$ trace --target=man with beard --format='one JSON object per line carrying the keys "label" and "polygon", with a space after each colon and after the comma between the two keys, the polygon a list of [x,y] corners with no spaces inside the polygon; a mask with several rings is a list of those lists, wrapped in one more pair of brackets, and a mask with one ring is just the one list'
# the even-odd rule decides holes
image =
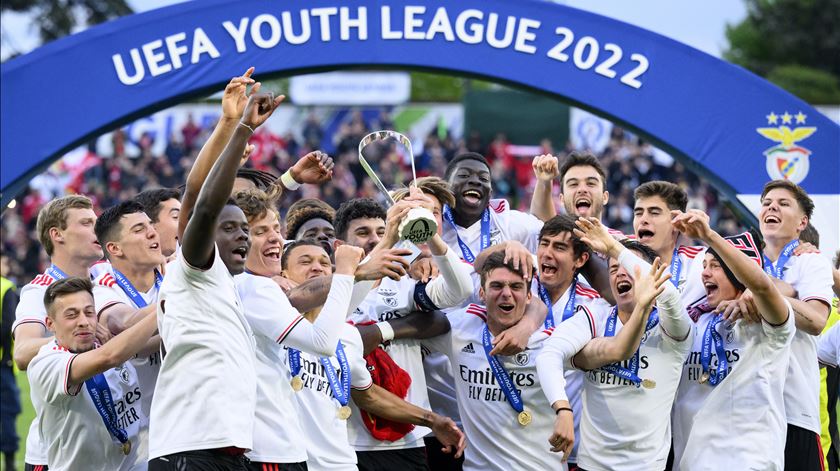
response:
{"label": "man with beard", "polygon": [[[102,258],[102,249],[96,237],[94,229],[96,218],[90,199],[79,195],[69,195],[49,202],[38,213],[36,229],[40,243],[50,258],[51,264],[44,273],[38,275],[21,290],[19,303],[15,313],[15,322],[12,328],[15,343],[13,359],[20,370],[26,370],[31,360],[52,337],[46,326],[47,312],[44,305],[44,294],[48,287],[56,281],[72,276],[91,279],[90,267]],[[28,470],[38,466],[47,467],[47,446],[42,442],[39,431],[40,415],[36,412],[39,408],[38,399],[32,398],[36,411],[26,441],[25,464]]]}
{"label": "man with beard", "polygon": [[156,329],[156,315],[152,314],[99,348],[94,334],[97,322],[91,283],[88,278],[70,277],[54,282],[47,288],[43,302],[47,311],[46,324],[55,337],[41,348],[29,366],[28,375],[40,420],[40,431],[47,449],[49,466],[51,470],[98,469],[121,470],[145,470],[147,465],[145,429],[149,420],[138,404],[144,393],[140,388],[135,370],[127,360],[142,349]]}
{"label": "man with beard", "polygon": [[[160,286],[163,278],[158,269],[165,261],[161,248],[160,238],[140,203],[130,199],[104,211],[97,221],[95,228],[97,236],[111,266],[94,281],[94,297],[99,323],[112,334],[118,334],[156,311]],[[130,360],[140,378],[140,385],[143,392],[142,406],[145,416],[149,415],[161,359],[159,349],[150,344],[150,355]]]}
{"label": "man with beard", "polygon": [[[559,177],[561,184],[560,200],[566,214],[602,219],[604,209],[609,200],[609,193],[606,189],[606,173],[596,156],[588,152],[571,152],[561,166],[557,157],[547,154],[535,157],[532,164],[537,180],[531,202],[530,210],[533,215],[544,221],[549,220],[557,214],[552,197],[553,180]],[[621,235],[619,231],[610,230],[612,234]]]}
{"label": "man with beard", "polygon": [[246,469],[244,452],[253,448],[253,437],[256,396],[255,348],[252,331],[246,319],[233,277],[244,271],[249,244],[248,225],[243,211],[233,204],[228,204],[236,172],[248,138],[272,114],[283,98],[254,94],[249,98],[241,119],[224,151],[204,181],[183,235],[180,255],[168,266],[159,297],[160,334],[167,351],[162,364],[152,406],[149,453],[151,470],[181,470]]}

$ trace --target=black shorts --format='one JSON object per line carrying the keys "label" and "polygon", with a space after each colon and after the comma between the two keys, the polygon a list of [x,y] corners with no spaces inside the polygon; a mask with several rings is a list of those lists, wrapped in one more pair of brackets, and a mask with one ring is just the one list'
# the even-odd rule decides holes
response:
{"label": "black shorts", "polygon": [[228,454],[219,450],[196,450],[194,451],[180,452],[150,460],[148,470],[151,471],[248,471],[247,460],[244,455],[234,455]]}
{"label": "black shorts", "polygon": [[820,435],[814,432],[794,425],[788,424],[785,451],[785,471],[824,471],[824,465],[822,448],[820,439]]}
{"label": "black shorts", "polygon": [[426,449],[427,462],[429,469],[437,471],[462,471],[464,459],[463,454],[459,459],[454,458],[454,453],[445,453],[442,451],[443,445],[433,436],[428,436],[424,438]]}
{"label": "black shorts", "polygon": [[292,463],[267,463],[251,461],[247,466],[250,471],[307,471],[308,469],[306,462]]}
{"label": "black shorts", "polygon": [[34,465],[26,463],[25,462],[24,471],[48,471],[49,469],[47,465]]}
{"label": "black shorts", "polygon": [[428,471],[429,469],[426,463],[426,451],[425,447],[394,450],[372,451],[357,451],[358,467],[359,471]]}

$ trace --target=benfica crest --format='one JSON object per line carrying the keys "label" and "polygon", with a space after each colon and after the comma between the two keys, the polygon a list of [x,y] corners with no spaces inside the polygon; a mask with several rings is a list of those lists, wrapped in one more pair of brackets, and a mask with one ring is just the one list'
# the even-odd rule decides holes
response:
{"label": "benfica crest", "polygon": [[762,127],[755,129],[759,134],[779,144],[764,151],[766,158],[766,168],[769,176],[773,179],[785,179],[798,184],[807,176],[809,169],[809,158],[811,151],[797,143],[815,133],[818,128],[805,126],[790,128],[793,118],[796,124],[805,124],[806,116],[801,111],[794,116],[786,112],[780,116],[772,112],[767,117],[768,125],[775,124],[781,119],[782,125],[778,127]]}

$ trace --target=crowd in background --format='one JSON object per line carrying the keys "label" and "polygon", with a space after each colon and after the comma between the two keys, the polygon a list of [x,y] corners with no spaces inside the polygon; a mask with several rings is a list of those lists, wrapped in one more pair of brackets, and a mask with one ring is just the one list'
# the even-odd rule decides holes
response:
{"label": "crowd in background", "polygon": [[[47,266],[46,254],[40,249],[34,229],[37,214],[42,205],[53,198],[68,193],[83,193],[93,200],[97,213],[148,188],[177,186],[184,181],[200,148],[212,130],[212,126],[203,127],[189,119],[177,135],[169,137],[163,154],[154,154],[152,134],[145,134],[132,146],[127,145],[128,135],[121,129],[111,134],[113,152],[108,155],[98,155],[94,143],[87,147],[87,155],[73,166],[60,162],[35,179],[15,201],[15,206],[4,211],[0,231],[2,253],[9,256],[10,270],[8,277],[19,285],[27,283]],[[367,120],[360,112],[351,112],[332,135],[326,135],[323,125],[314,113],[307,118],[299,134],[277,135],[262,127],[249,141],[256,146],[246,165],[280,175],[299,157],[315,149],[330,149],[336,162],[332,184],[321,187],[306,185],[297,192],[284,195],[280,208],[282,216],[290,204],[301,197],[318,198],[337,208],[342,201],[355,197],[380,197],[379,193],[358,163],[358,145],[362,137],[372,130],[393,129],[393,121],[384,109],[375,119]],[[741,225],[714,188],[678,162],[666,167],[654,159],[652,145],[615,126],[608,147],[598,155],[608,172],[607,187],[611,197],[605,214],[605,225],[632,234],[633,191],[642,181],[663,180],[679,183],[689,194],[689,207],[703,210],[710,215],[711,225],[724,235],[743,231]],[[420,143],[415,143],[415,160],[418,176],[443,174],[448,161],[465,150],[484,154],[492,165],[494,197],[508,199],[515,208],[528,211],[534,180],[530,157],[514,155],[504,133],[491,137],[468,132],[465,138],[456,139],[447,130],[435,129]],[[378,172],[387,188],[395,188],[411,180],[411,170],[404,160],[396,158],[380,162]],[[555,147],[547,139],[540,143],[541,153],[552,153],[562,158],[571,149],[570,145]],[[140,149],[132,154],[126,150]]]}

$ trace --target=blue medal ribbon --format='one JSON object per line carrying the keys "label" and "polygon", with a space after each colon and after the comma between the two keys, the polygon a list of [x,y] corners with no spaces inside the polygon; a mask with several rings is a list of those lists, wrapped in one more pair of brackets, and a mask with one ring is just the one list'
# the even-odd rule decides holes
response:
{"label": "blue medal ribbon", "polygon": [[775,265],[770,261],[768,257],[764,254],[764,269],[767,274],[777,279],[782,280],[783,278],[783,271],[784,267],[792,255],[794,250],[800,245],[800,241],[796,239],[786,244],[781,253]]}
{"label": "blue medal ribbon", "polygon": [[336,349],[336,354],[341,370],[341,375],[340,382],[334,367],[328,357],[320,357],[319,360],[324,368],[334,396],[341,406],[348,406],[350,395],[351,374],[348,360],[341,342],[338,342]]}
{"label": "blue medal ribbon", "polygon": [[[444,219],[449,223],[454,231],[460,248],[462,252],[463,259],[469,263],[474,264],[475,256],[467,244],[460,238],[451,210],[448,205],[444,205],[442,214]],[[489,208],[485,208],[481,218],[480,252],[484,250],[490,246],[490,213]]]}
{"label": "blue medal ribbon", "polygon": [[[715,386],[721,382],[728,374],[728,362],[724,345],[723,338],[715,327],[722,322],[723,318],[721,314],[716,314],[709,322],[703,336],[701,356],[701,364],[703,372],[709,374],[708,382],[711,386]],[[712,344],[714,344],[715,352],[718,359],[718,363],[715,370],[710,371],[711,355]]]}
{"label": "blue medal ribbon", "polygon": [[291,377],[295,377],[300,374],[301,366],[301,361],[300,357],[301,353],[298,349],[288,348],[288,355],[289,365],[291,373]]}
{"label": "blue medal ribbon", "polygon": [[[555,324],[553,313],[553,304],[549,295],[544,286],[540,283],[538,278],[538,290],[540,298],[547,307],[548,311],[544,324],[546,329],[554,328]],[[563,315],[561,321],[562,323],[574,315],[576,300],[576,295],[577,277],[575,276],[569,289],[569,294],[567,302],[564,308]]]}
{"label": "blue medal ribbon", "polygon": [[672,255],[672,261],[670,265],[670,272],[671,276],[670,280],[676,288],[679,288],[679,280],[681,272],[682,266],[682,261],[679,256],[679,247],[676,245]]}
{"label": "blue medal ribbon", "polygon": [[56,280],[60,280],[68,278],[68,275],[52,263],[45,271],[45,273],[52,277],[52,278]]}
{"label": "blue medal ribbon", "polygon": [[[638,376],[641,343],[630,360],[629,368],[625,368],[619,363],[615,363],[601,367],[600,369],[607,372],[638,385],[642,381]],[[614,336],[618,317],[617,307],[614,307],[608,319],[604,336],[609,337]],[[645,332],[653,328],[658,325],[659,321],[658,313],[655,307],[650,314],[645,328]]]}
{"label": "blue medal ribbon", "polygon": [[514,386],[510,376],[495,356],[490,354],[493,347],[491,341],[491,337],[487,326],[485,323],[482,335],[482,340],[485,354],[493,374],[496,380],[503,392],[509,404],[518,414],[524,411],[524,405],[518,391]]}
{"label": "blue medal ribbon", "polygon": [[[113,267],[113,277],[122,290],[127,294],[137,308],[143,308],[147,306],[147,302],[128,279],[117,269]],[[155,288],[159,289],[163,279],[160,273],[155,269]]]}
{"label": "blue medal ribbon", "polygon": [[94,406],[101,417],[109,433],[114,441],[120,444],[125,444],[128,440],[128,436],[125,430],[119,427],[118,422],[118,416],[114,408],[114,404],[109,385],[103,373],[100,373],[85,381],[85,385]]}

